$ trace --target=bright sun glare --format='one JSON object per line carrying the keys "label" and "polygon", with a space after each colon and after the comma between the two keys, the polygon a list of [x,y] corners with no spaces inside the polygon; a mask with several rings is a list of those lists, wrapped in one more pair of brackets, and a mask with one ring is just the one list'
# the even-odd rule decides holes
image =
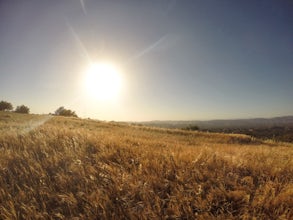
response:
{"label": "bright sun glare", "polygon": [[102,63],[95,63],[90,65],[86,73],[86,79],[85,84],[87,91],[91,97],[95,98],[95,99],[104,101],[105,100],[111,100],[115,99],[119,95],[122,85],[122,80],[120,71],[114,65],[109,63],[104,62]]}

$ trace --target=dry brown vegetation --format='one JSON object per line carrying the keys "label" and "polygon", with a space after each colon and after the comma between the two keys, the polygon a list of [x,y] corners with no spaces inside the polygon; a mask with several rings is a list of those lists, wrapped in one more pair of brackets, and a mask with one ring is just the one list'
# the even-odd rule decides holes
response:
{"label": "dry brown vegetation", "polygon": [[213,134],[209,133],[141,127],[118,123],[108,123],[70,118],[15,114],[5,112],[0,115],[0,219],[293,219],[293,144],[269,141],[263,142],[245,135]]}

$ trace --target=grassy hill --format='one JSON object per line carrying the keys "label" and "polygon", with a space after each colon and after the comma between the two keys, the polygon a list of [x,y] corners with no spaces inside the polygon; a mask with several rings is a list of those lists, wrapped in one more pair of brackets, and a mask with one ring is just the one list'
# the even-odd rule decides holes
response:
{"label": "grassy hill", "polygon": [[33,115],[28,115],[0,112],[0,219],[195,219],[293,219],[293,144],[259,140],[246,135],[209,133],[146,127],[113,122],[109,123],[83,119]]}

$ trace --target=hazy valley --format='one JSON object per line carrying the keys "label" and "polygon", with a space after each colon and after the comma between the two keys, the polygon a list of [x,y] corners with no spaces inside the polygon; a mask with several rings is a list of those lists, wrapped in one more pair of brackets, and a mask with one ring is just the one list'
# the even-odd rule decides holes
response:
{"label": "hazy valley", "polygon": [[273,139],[278,141],[293,142],[293,116],[282,116],[284,117],[264,118],[243,119],[225,120],[217,120],[201,121],[197,120],[185,121],[153,121],[138,123],[144,125],[165,128],[170,128],[185,129],[193,126],[202,131],[216,132],[227,133],[237,133],[250,135],[257,138],[266,139]]}

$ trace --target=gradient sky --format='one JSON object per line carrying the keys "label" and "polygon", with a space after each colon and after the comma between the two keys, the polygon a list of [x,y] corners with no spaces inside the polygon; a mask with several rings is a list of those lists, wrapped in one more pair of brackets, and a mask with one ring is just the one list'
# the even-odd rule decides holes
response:
{"label": "gradient sky", "polygon": [[[233,118],[270,117],[293,114],[293,3],[289,0],[153,0],[9,0],[0,2],[0,100],[10,101],[14,106],[24,104],[30,107],[32,113],[46,113],[53,112],[60,106],[75,110],[79,116],[107,120],[137,121],[154,120],[226,119]],[[118,66],[122,72],[124,83],[119,99],[114,102],[104,102],[95,100],[86,95],[82,84],[86,69],[90,61],[108,60]]]}

